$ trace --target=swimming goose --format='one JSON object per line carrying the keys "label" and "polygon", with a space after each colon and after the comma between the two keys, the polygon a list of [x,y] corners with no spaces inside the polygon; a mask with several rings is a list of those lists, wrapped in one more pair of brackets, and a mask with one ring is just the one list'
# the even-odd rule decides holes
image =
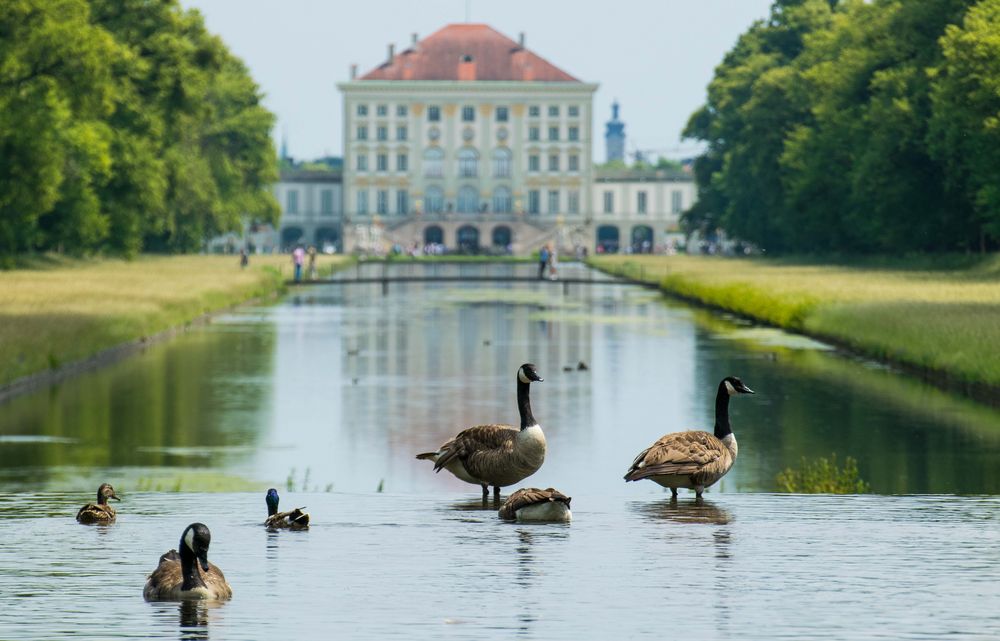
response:
{"label": "swimming goose", "polygon": [[188,599],[227,600],[232,597],[232,590],[220,569],[206,559],[211,537],[209,529],[202,523],[192,523],[183,532],[178,547],[180,551],[171,550],[161,556],[157,568],[150,574],[142,594],[146,600],[184,600]]}
{"label": "swimming goose", "polygon": [[97,492],[97,504],[90,503],[83,506],[78,512],[76,520],[83,524],[110,523],[114,521],[116,517],[116,511],[108,502],[109,498],[119,501],[122,500],[117,496],[113,487],[107,483],[102,483]]}
{"label": "swimming goose", "polygon": [[479,425],[465,429],[452,439],[442,445],[437,451],[418,454],[417,459],[433,460],[435,472],[446,469],[458,478],[466,482],[481,485],[485,502],[489,495],[489,485],[494,485],[494,500],[499,501],[501,487],[515,484],[537,471],[544,461],[546,450],[546,440],[540,426],[532,415],[529,398],[530,382],[543,381],[533,364],[525,363],[517,370],[517,399],[521,422],[520,429],[504,424]]}
{"label": "swimming goose", "polygon": [[266,498],[266,502],[268,510],[268,516],[265,521],[265,525],[270,528],[306,529],[309,525],[310,517],[308,513],[303,512],[303,508],[297,508],[291,511],[278,513],[279,498],[277,490],[272,488],[267,491]]}
{"label": "swimming goose", "polygon": [[753,394],[754,392],[735,377],[727,377],[720,382],[716,399],[716,414],[714,435],[703,431],[689,431],[667,434],[637,456],[624,477],[625,481],[636,481],[647,478],[663,486],[671,488],[672,495],[676,496],[678,487],[693,489],[700,498],[705,488],[711,486],[729,471],[738,455],[737,443],[730,426],[728,409],[730,397],[737,394]]}
{"label": "swimming goose", "polygon": [[573,518],[570,509],[571,498],[552,488],[543,490],[536,488],[522,488],[511,494],[500,509],[498,515],[501,519],[509,521],[568,522]]}

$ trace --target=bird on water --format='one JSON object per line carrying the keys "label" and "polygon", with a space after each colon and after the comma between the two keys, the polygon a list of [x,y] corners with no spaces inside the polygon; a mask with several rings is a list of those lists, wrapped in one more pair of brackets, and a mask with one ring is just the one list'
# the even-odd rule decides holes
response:
{"label": "bird on water", "polygon": [[229,600],[232,596],[232,590],[221,570],[206,559],[211,537],[208,527],[201,523],[191,523],[183,532],[177,550],[171,550],[161,556],[157,567],[149,576],[142,594],[146,600]]}
{"label": "bird on water", "polygon": [[107,503],[110,498],[118,501],[122,500],[117,495],[113,487],[107,483],[102,483],[98,489],[97,494],[97,504],[89,503],[83,506],[77,513],[76,520],[83,524],[89,524],[112,523],[116,517],[116,512],[114,507]]}

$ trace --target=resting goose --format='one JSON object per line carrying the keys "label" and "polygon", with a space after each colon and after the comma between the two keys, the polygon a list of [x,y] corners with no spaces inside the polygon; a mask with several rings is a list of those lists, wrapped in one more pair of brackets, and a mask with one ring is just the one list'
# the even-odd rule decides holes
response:
{"label": "resting goose", "polygon": [[90,503],[83,506],[77,513],[76,519],[79,523],[86,524],[111,523],[116,519],[116,512],[114,508],[108,504],[108,499],[120,500],[112,486],[107,483],[102,483],[97,492],[97,504]]}
{"label": "resting goose", "polygon": [[637,456],[624,477],[626,481],[636,481],[647,478],[671,490],[673,496],[677,496],[677,488],[682,487],[695,490],[697,496],[701,497],[705,488],[712,485],[728,472],[737,457],[738,447],[730,426],[728,410],[730,395],[755,393],[736,377],[726,377],[719,385],[716,400],[716,415],[714,435],[703,431],[689,431],[667,434]]}
{"label": "resting goose", "polygon": [[299,508],[286,512],[278,512],[279,498],[277,490],[272,488],[267,491],[266,498],[266,502],[268,510],[268,516],[265,521],[265,525],[270,528],[306,529],[309,525],[310,517],[308,513],[303,512],[304,508]]}
{"label": "resting goose", "polygon": [[529,389],[531,382],[542,381],[533,364],[525,363],[517,370],[517,399],[521,422],[520,429],[504,424],[494,424],[474,426],[461,431],[457,436],[442,445],[437,451],[418,454],[417,459],[433,460],[435,472],[446,469],[458,478],[469,483],[481,485],[484,502],[489,497],[489,485],[494,485],[494,500],[499,501],[501,487],[515,484],[536,472],[542,465],[546,452],[546,442],[542,429],[532,415],[529,398]]}
{"label": "resting goose", "polygon": [[573,518],[570,509],[571,498],[552,488],[543,489],[533,488],[522,488],[513,493],[504,503],[497,514],[502,520],[528,522],[534,521],[541,522],[568,522]]}
{"label": "resting goose", "polygon": [[149,576],[142,594],[146,600],[184,600],[191,599],[214,600],[229,600],[232,596],[232,590],[220,569],[206,559],[211,537],[209,529],[202,523],[192,523],[183,532],[178,547],[180,551],[171,550],[161,556],[157,567]]}

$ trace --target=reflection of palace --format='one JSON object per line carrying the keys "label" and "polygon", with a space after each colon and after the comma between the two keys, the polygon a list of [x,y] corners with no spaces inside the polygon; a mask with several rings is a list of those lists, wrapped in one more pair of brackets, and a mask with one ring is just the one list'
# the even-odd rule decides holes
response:
{"label": "reflection of palace", "polygon": [[[377,250],[393,242],[406,248],[434,243],[462,251],[528,252],[549,241],[565,249],[580,247],[615,251],[628,245],[639,252],[664,244],[677,227],[679,213],[693,203],[695,192],[691,175],[678,171],[594,170],[592,147],[592,96],[598,85],[582,82],[526,48],[523,34],[515,42],[484,24],[454,24],[443,28],[397,53],[390,44],[386,61],[359,77],[353,68],[350,81],[339,83],[344,99],[344,157],[341,171],[285,172],[275,192],[282,206],[281,245],[299,242],[336,245],[343,250]],[[607,129],[608,156],[622,159],[625,125],[617,118],[617,103]]]}

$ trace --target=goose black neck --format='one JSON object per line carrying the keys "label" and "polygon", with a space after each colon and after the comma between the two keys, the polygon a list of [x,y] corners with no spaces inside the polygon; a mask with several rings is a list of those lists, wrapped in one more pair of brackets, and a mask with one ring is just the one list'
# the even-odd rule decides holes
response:
{"label": "goose black neck", "polygon": [[520,430],[523,430],[529,427],[537,424],[533,416],[530,404],[529,395],[529,391],[530,383],[522,382],[519,377],[517,388],[518,409],[520,414],[521,422]]}
{"label": "goose black neck", "polygon": [[715,419],[714,434],[717,438],[721,439],[732,433],[729,418],[729,403],[730,397],[724,381],[719,385],[715,405],[715,411],[716,415]]}
{"label": "goose black neck", "polygon": [[205,583],[197,567],[198,562],[194,554],[189,550],[187,546],[182,544],[180,547],[180,553],[183,581],[181,589],[184,591],[188,591],[198,587],[205,587]]}

